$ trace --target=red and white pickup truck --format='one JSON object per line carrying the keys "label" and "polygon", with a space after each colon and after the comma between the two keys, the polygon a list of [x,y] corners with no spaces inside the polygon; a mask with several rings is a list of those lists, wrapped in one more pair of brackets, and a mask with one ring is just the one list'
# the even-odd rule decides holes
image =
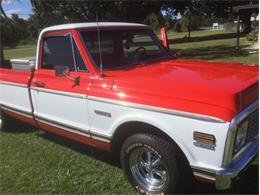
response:
{"label": "red and white pickup truck", "polygon": [[43,129],[104,150],[117,152],[120,156],[122,166],[130,183],[142,193],[156,194],[166,192],[177,192],[184,188],[193,177],[207,182],[214,183],[218,189],[226,189],[230,187],[232,180],[258,157],[258,125],[258,65],[190,60],[183,60],[172,57],[147,25],[127,23],[81,23],[54,26],[46,28],[40,33],[38,43],[36,59],[30,58],[12,60],[12,67],[0,68],[0,88],[1,130],[8,130],[8,124],[10,117],[16,118]]}

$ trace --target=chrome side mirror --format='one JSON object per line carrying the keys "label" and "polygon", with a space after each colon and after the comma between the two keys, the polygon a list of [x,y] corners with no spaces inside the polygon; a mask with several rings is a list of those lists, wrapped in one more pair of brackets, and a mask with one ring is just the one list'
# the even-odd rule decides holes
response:
{"label": "chrome side mirror", "polygon": [[69,75],[69,67],[67,66],[56,66],[54,67],[55,69],[55,76],[60,77]]}
{"label": "chrome side mirror", "polygon": [[76,77],[74,77],[70,76],[70,71],[68,66],[56,66],[54,67],[55,71],[55,76],[59,77],[63,77],[64,76],[74,81],[74,85],[79,85],[80,83],[80,76]]}

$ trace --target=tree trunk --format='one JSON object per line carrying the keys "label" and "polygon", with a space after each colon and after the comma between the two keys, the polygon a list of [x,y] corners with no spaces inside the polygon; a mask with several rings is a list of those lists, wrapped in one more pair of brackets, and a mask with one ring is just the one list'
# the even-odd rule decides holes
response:
{"label": "tree trunk", "polygon": [[4,61],[5,60],[4,57],[3,47],[2,43],[2,39],[1,32],[0,33],[0,67],[3,67]]}
{"label": "tree trunk", "polygon": [[191,29],[191,15],[189,12],[188,21],[188,37],[190,41],[191,35],[190,33]]}
{"label": "tree trunk", "polygon": [[252,30],[251,23],[251,19],[250,21],[252,13],[253,12],[246,11],[248,12],[242,12],[240,13],[240,17],[244,25],[244,30],[242,31],[246,34],[250,33]]}

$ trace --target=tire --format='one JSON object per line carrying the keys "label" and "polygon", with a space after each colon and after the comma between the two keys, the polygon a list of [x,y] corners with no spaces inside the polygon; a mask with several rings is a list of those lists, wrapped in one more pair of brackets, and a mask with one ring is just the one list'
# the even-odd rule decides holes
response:
{"label": "tire", "polygon": [[168,142],[163,139],[153,135],[145,134],[135,134],[126,139],[121,149],[121,154],[120,158],[122,167],[125,173],[128,180],[134,188],[143,194],[151,194],[174,193],[179,193],[185,191],[182,189],[187,188],[188,182],[187,181],[191,179],[191,170],[189,165],[183,161],[183,154],[181,157],[178,147]]}
{"label": "tire", "polygon": [[12,124],[12,120],[11,117],[10,117],[7,115],[0,109],[0,130],[1,132],[10,130]]}

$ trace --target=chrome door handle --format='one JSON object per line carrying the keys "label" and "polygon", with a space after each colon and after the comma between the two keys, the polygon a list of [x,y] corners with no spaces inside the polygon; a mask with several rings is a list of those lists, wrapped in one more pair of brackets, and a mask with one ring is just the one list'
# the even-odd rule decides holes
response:
{"label": "chrome door handle", "polygon": [[42,82],[40,81],[34,81],[33,84],[34,84],[38,87],[44,87],[46,85]]}

